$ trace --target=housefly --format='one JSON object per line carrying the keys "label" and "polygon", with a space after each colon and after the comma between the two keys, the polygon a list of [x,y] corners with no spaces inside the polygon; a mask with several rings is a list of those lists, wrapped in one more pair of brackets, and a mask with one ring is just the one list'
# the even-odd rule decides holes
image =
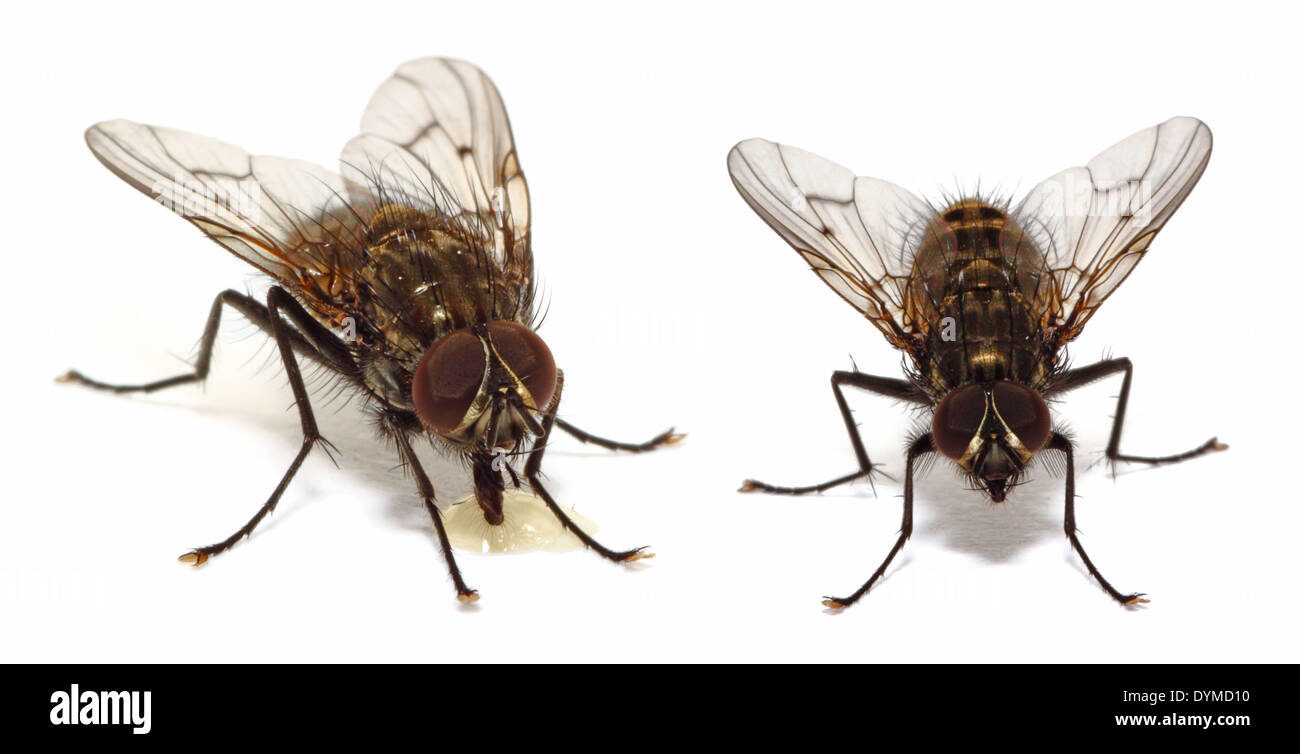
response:
{"label": "housefly", "polygon": [[214,299],[193,372],[143,384],[111,385],[70,370],[62,380],[116,392],[148,392],[205,380],[223,309],[232,307],[274,340],[293,393],[303,433],[302,446],[269,498],[246,524],[228,538],[182,555],[180,561],[198,566],[248,536],[273,509],[310,451],[331,448],[318,429],[297,359],[316,362],[362,398],[381,435],[393,444],[431,517],[460,601],[475,602],[479,594],[462,580],[430,482],[411,446],[419,438],[460,457],[471,470],[478,505],[489,524],[503,523],[502,493],[525,482],[567,529],[604,558],[624,563],[654,556],[643,548],[615,551],[594,540],[561,509],[540,479],[542,456],[555,427],[588,444],[640,453],[681,439],[671,429],[644,443],[619,443],[583,432],[558,416],[564,380],[551,351],[538,335],[528,187],[518,160],[506,111],[496,87],[480,69],[463,61],[430,58],[406,62],[376,91],[362,118],[361,133],[343,148],[340,174],[297,160],[257,156],[211,138],[122,120],[97,123],[85,133],[90,150],[108,168],[132,186],[175,210],[214,241],[272,278],[265,302],[229,289]]}
{"label": "housefly", "polygon": [[874,470],[842,392],[849,385],[909,403],[929,413],[928,428],[907,443],[902,528],[896,543],[870,578],[848,597],[827,597],[823,604],[836,610],[856,602],[880,578],[912,533],[913,480],[918,463],[937,453],[953,461],[970,482],[995,502],[1002,502],[1035,458],[1052,452],[1065,460],[1065,533],[1089,571],[1110,596],[1126,606],[1147,601],[1142,593],[1120,593],[1099,573],[1079,541],[1074,516],[1074,444],[1054,424],[1046,401],[1104,376],[1124,374],[1106,453],[1108,460],[1156,465],[1181,461],[1228,447],[1214,439],[1183,453],[1155,457],[1124,454],[1118,448],[1134,369],[1128,358],[1115,358],[1076,368],[1068,367],[1065,347],[1144,256],[1152,241],[1194,187],[1208,163],[1212,142],[1210,129],[1194,118],[1178,117],[1139,132],[1104,151],[1083,167],[1070,168],[1040,183],[1018,203],[968,196],[936,206],[891,183],[863,176],[803,150],[755,138],[739,143],[727,157],[733,183],[751,208],[807,261],[815,273],[905,353],[906,380],[851,371],[835,371],[830,382],[858,462],[858,470],[818,485],[784,488],[749,479],[740,490],[802,495],[871,476]]}

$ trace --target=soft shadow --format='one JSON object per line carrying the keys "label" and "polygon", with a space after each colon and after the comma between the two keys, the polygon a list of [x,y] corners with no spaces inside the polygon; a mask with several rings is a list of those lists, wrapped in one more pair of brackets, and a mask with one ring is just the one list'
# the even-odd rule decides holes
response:
{"label": "soft shadow", "polygon": [[940,464],[922,481],[917,484],[915,506],[926,511],[928,515],[918,516],[918,532],[923,536],[940,539],[946,548],[971,554],[993,563],[1007,562],[1041,542],[1062,535],[1063,480],[1040,468],[1033,469],[1027,480],[1009,493],[1004,503],[992,503],[984,493],[968,489],[964,479],[951,469]]}

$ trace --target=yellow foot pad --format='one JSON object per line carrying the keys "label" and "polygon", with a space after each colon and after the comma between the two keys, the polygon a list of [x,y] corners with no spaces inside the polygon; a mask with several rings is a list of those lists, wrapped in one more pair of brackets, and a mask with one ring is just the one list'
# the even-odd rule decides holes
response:
{"label": "yellow foot pad", "polygon": [[627,563],[635,562],[641,560],[654,558],[656,554],[648,551],[640,550],[630,554],[624,558],[622,562]]}
{"label": "yellow foot pad", "polygon": [[754,491],[758,489],[757,484],[752,480],[745,480],[739,488],[738,492],[746,493]]}
{"label": "yellow foot pad", "polygon": [[462,603],[468,604],[475,603],[479,600],[479,593],[475,590],[467,593],[462,593],[458,594],[458,600]]}
{"label": "yellow foot pad", "polygon": [[209,558],[208,554],[201,551],[196,550],[184,554],[178,558],[179,562],[188,564],[195,567],[199,566],[205,563]]}
{"label": "yellow foot pad", "polygon": [[665,438],[664,443],[669,445],[677,443],[686,438],[688,434],[682,433],[678,433],[676,434],[672,434]]}
{"label": "yellow foot pad", "polygon": [[1127,606],[1142,604],[1146,604],[1150,602],[1142,593],[1131,597],[1123,603]]}
{"label": "yellow foot pad", "polygon": [[837,610],[842,609],[846,606],[839,601],[833,598],[826,598],[821,602],[825,607]]}

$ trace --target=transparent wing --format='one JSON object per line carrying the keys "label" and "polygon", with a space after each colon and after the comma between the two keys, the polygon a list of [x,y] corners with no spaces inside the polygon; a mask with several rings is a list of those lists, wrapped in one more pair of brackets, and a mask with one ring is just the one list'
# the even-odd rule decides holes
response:
{"label": "transparent wing", "polygon": [[734,185],[754,211],[801,254],[823,281],[876,325],[896,347],[911,348],[915,335],[924,331],[925,322],[911,321],[904,309],[905,292],[911,271],[913,243],[908,243],[935,213],[925,202],[904,189],[881,180],[856,176],[846,168],[801,149],[753,138],[736,145],[729,154],[728,165]]}
{"label": "transparent wing", "polygon": [[406,62],[375,92],[362,118],[361,134],[345,145],[342,157],[344,178],[382,201],[405,204],[449,217],[485,243],[511,282],[520,286],[531,285],[532,262],[528,239],[530,218],[528,188],[518,161],[506,111],[498,91],[486,74],[470,63],[450,59],[428,58]]}
{"label": "transparent wing", "polygon": [[287,285],[299,289],[322,276],[333,275],[333,257],[345,249],[356,248],[361,237],[359,221],[348,206],[348,195],[341,177],[312,163],[275,157],[252,156],[238,147],[210,138],[181,131],[120,120],[99,123],[86,130],[86,141],[92,152],[109,169],[137,189],[176,212],[239,257]]}
{"label": "transparent wing", "polygon": [[1043,323],[1055,331],[1058,344],[1076,338],[1084,324],[1141,260],[1153,239],[1186,198],[1204,172],[1213,146],[1209,127],[1195,118],[1177,117],[1129,136],[1092,159],[1086,166],[1067,169],[1037,185],[1012,212],[1018,223],[1040,242],[1054,281],[1053,290],[1044,292],[1038,309],[1055,320]]}

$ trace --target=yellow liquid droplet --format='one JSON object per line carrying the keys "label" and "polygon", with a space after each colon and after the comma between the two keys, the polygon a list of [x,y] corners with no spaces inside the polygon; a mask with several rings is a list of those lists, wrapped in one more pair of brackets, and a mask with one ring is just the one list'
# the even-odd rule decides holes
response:
{"label": "yellow liquid droplet", "polygon": [[[504,520],[500,525],[491,525],[484,518],[480,508],[472,495],[457,502],[444,512],[444,522],[450,542],[455,549],[480,553],[545,552],[565,552],[583,548],[581,541],[565,528],[540,498],[528,492],[513,489],[505,491],[502,504]],[[597,528],[593,521],[565,507],[566,514],[580,527],[589,534],[595,533]]]}

